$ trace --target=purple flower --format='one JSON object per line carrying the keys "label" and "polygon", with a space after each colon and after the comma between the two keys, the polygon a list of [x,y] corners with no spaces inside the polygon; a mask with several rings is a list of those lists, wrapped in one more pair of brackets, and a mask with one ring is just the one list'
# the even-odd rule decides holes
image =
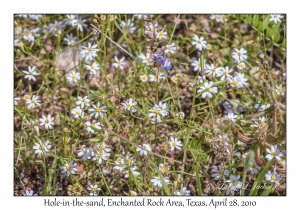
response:
{"label": "purple flower", "polygon": [[45,47],[48,52],[51,52],[53,48],[52,47],[51,45],[46,45]]}
{"label": "purple flower", "polygon": [[48,36],[44,36],[43,39],[44,43],[47,43],[48,39],[49,39]]}
{"label": "purple flower", "polygon": [[164,61],[163,55],[162,57],[161,53],[155,52],[154,55],[154,60],[158,60],[162,65]]}
{"label": "purple flower", "polygon": [[163,64],[162,69],[166,70],[170,70],[172,67],[172,65],[170,65],[170,59],[168,58],[166,59],[165,59]]}

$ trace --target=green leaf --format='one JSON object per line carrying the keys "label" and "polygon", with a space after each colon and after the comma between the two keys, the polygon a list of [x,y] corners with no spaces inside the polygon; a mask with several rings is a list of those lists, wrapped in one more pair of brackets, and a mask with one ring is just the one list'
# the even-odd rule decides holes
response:
{"label": "green leaf", "polygon": [[267,27],[266,34],[268,38],[271,38],[273,34],[273,30],[272,32],[271,28]]}
{"label": "green leaf", "polygon": [[251,15],[248,15],[246,19],[246,21],[249,25],[252,21],[252,19]]}
{"label": "green leaf", "polygon": [[272,190],[272,187],[269,187],[265,189],[260,195],[261,196],[268,196]]}
{"label": "green leaf", "polygon": [[282,48],[286,48],[286,41],[283,41],[281,45]]}
{"label": "green leaf", "polygon": [[272,26],[272,30],[274,31],[278,31],[280,27],[281,23],[282,22],[278,22],[278,23]]}
{"label": "green leaf", "polygon": [[254,27],[257,27],[259,24],[259,14],[258,16],[257,14],[253,16],[253,20],[252,23]]}
{"label": "green leaf", "polygon": [[280,34],[277,30],[274,35],[274,39],[273,39],[276,43],[279,42],[280,38]]}
{"label": "green leaf", "polygon": [[198,169],[197,164],[196,167],[196,180],[197,186],[198,196],[202,196],[202,191],[201,182]]}
{"label": "green leaf", "polygon": [[264,30],[263,27],[263,22],[259,22],[258,29],[258,30],[263,31]]}
{"label": "green leaf", "polygon": [[249,168],[253,163],[254,161],[254,157],[255,155],[253,150],[250,150],[250,151],[246,157],[245,162],[245,168]]}
{"label": "green leaf", "polygon": [[160,172],[159,171],[159,176],[162,182],[163,187],[168,196],[173,196],[173,195],[170,190],[170,189],[164,180],[164,179]]}
{"label": "green leaf", "polygon": [[260,185],[261,185],[263,179],[265,174],[266,174],[270,166],[271,162],[270,160],[259,174],[255,182],[255,183],[252,188],[249,194],[249,196],[256,196]]}
{"label": "green leaf", "polygon": [[[22,159],[23,160],[25,166],[27,166],[28,165],[28,158],[26,155],[23,151],[20,151],[20,155],[21,155]],[[27,168],[25,167],[25,168]]]}
{"label": "green leaf", "polygon": [[270,17],[268,14],[267,17],[264,19],[263,24],[263,29],[264,31],[267,27],[270,21]]}

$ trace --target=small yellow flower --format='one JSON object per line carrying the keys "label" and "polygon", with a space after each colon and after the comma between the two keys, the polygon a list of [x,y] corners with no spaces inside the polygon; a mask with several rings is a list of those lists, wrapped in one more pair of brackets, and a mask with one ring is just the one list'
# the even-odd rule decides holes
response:
{"label": "small yellow flower", "polygon": [[148,79],[147,75],[141,75],[140,78],[142,82],[146,82]]}
{"label": "small yellow flower", "polygon": [[113,78],[113,74],[111,73],[107,75],[107,79],[111,80]]}

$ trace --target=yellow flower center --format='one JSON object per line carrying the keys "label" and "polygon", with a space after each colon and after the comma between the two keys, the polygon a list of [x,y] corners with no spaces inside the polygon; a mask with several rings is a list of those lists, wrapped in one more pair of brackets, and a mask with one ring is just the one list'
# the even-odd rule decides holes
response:
{"label": "yellow flower center", "polygon": [[199,44],[201,44],[201,41],[199,40],[196,42]]}
{"label": "yellow flower center", "polygon": [[23,47],[23,43],[21,42],[19,42],[18,45],[19,47]]}
{"label": "yellow flower center", "polygon": [[98,106],[95,110],[96,112],[100,112],[101,110]]}
{"label": "yellow flower center", "polygon": [[123,163],[122,165],[121,163],[117,166],[122,167],[123,167]]}
{"label": "yellow flower center", "polygon": [[107,77],[109,79],[111,79],[113,76],[113,74],[108,74]]}
{"label": "yellow flower center", "polygon": [[144,82],[147,78],[145,75],[141,77],[141,78]]}
{"label": "yellow flower center", "polygon": [[57,30],[60,28],[58,27],[60,26],[56,25],[53,27]]}
{"label": "yellow flower center", "polygon": [[274,151],[270,153],[272,154],[271,155],[275,157],[276,156],[276,152]]}
{"label": "yellow flower center", "polygon": [[116,63],[119,65],[122,63],[119,61]]}
{"label": "yellow flower center", "polygon": [[254,164],[253,163],[251,167],[253,168],[256,168],[256,165]]}
{"label": "yellow flower center", "polygon": [[163,35],[162,31],[161,33],[160,31],[159,36],[162,37]]}
{"label": "yellow flower center", "polygon": [[64,132],[68,132],[70,130],[66,127],[64,127],[63,130]]}
{"label": "yellow flower center", "polygon": [[211,71],[214,72],[216,71],[216,68],[212,68]]}
{"label": "yellow flower center", "polygon": [[207,141],[210,141],[212,139],[208,136],[206,137],[205,137]]}
{"label": "yellow flower center", "polygon": [[279,87],[276,89],[280,92],[282,89],[283,88]]}
{"label": "yellow flower center", "polygon": [[277,15],[274,15],[274,18],[277,18]]}
{"label": "yellow flower center", "polygon": [[89,66],[92,68],[90,69],[94,69],[95,68],[94,65]]}
{"label": "yellow flower center", "polygon": [[61,34],[61,31],[60,30],[56,30],[55,33],[57,35]]}
{"label": "yellow flower center", "polygon": [[160,110],[155,110],[155,114],[158,115],[160,114]]}
{"label": "yellow flower center", "polygon": [[33,75],[33,72],[29,72],[29,75]]}
{"label": "yellow flower center", "polygon": [[71,168],[71,167],[68,163],[66,166],[67,171],[68,170],[72,169]]}
{"label": "yellow flower center", "polygon": [[237,180],[231,180],[231,181],[233,185],[236,181]]}
{"label": "yellow flower center", "polygon": [[85,149],[84,148],[83,153],[87,154],[85,153],[88,153],[88,151],[89,150]]}
{"label": "yellow flower center", "polygon": [[165,166],[164,165],[161,169],[163,173],[164,172],[168,171],[168,168]]}
{"label": "yellow flower center", "polygon": [[132,106],[130,105],[132,104],[128,103],[125,105],[129,108]]}
{"label": "yellow flower center", "polygon": [[146,61],[150,61],[148,60],[151,58],[147,57],[145,59]]}
{"label": "yellow flower center", "polygon": [[39,148],[40,150],[44,150],[44,146],[42,144]]}
{"label": "yellow flower center", "polygon": [[72,21],[74,19],[71,17],[69,17],[69,20]]}
{"label": "yellow flower center", "polygon": [[171,46],[167,46],[167,49],[170,50],[171,50]]}
{"label": "yellow flower center", "polygon": [[235,85],[236,87],[237,83],[236,81],[232,81],[231,83],[234,87]]}
{"label": "yellow flower center", "polygon": [[276,178],[273,174],[271,177],[271,181],[272,179],[273,181],[277,179]]}
{"label": "yellow flower center", "polygon": [[184,195],[184,191],[180,190],[180,194],[183,195]]}
{"label": "yellow flower center", "polygon": [[130,194],[131,196],[135,196],[135,195],[132,191]]}
{"label": "yellow flower center", "polygon": [[95,127],[95,124],[91,124],[91,127]]}
{"label": "yellow flower center", "polygon": [[85,102],[87,100],[84,98],[82,98],[82,102]]}
{"label": "yellow flower center", "polygon": [[95,193],[97,189],[96,188],[92,188],[92,192],[94,192]]}
{"label": "yellow flower center", "polygon": [[100,157],[104,156],[103,155],[102,152],[98,153],[99,158]]}
{"label": "yellow flower center", "polygon": [[173,141],[172,146],[176,147],[174,146],[177,146],[177,144],[178,143],[174,142]]}
{"label": "yellow flower center", "polygon": [[175,83],[176,81],[177,83],[178,79],[177,77],[173,77],[172,79]]}
{"label": "yellow flower center", "polygon": [[236,53],[238,54],[236,55],[241,56],[241,53],[239,52]]}
{"label": "yellow flower center", "polygon": [[205,90],[207,92],[211,91],[210,90],[210,87],[206,87]]}
{"label": "yellow flower center", "polygon": [[27,38],[29,36],[29,32],[28,31],[25,35]]}
{"label": "yellow flower center", "polygon": [[87,50],[89,53],[92,51],[92,48],[88,47]]}
{"label": "yellow flower center", "polygon": [[103,150],[107,148],[105,147],[107,146],[103,145],[101,146],[101,150]]}
{"label": "yellow flower center", "polygon": [[227,75],[229,73],[226,71],[224,71],[224,75]]}
{"label": "yellow flower center", "polygon": [[35,100],[33,99],[30,101],[33,103],[35,103]]}
{"label": "yellow flower center", "polygon": [[143,144],[142,149],[146,149],[146,146],[144,145]]}
{"label": "yellow flower center", "polygon": [[80,112],[78,111],[77,110],[76,115],[80,115]]}
{"label": "yellow flower center", "polygon": [[261,123],[261,127],[265,127],[267,124],[265,123]]}
{"label": "yellow flower center", "polygon": [[82,23],[82,21],[78,21],[78,25],[81,25]]}
{"label": "yellow flower center", "polygon": [[132,160],[131,159],[127,159],[127,163],[130,164],[132,163]]}
{"label": "yellow flower center", "polygon": [[161,182],[161,180],[158,176],[157,180],[160,182]]}
{"label": "yellow flower center", "polygon": [[74,75],[72,75],[71,78],[74,79],[77,77]]}
{"label": "yellow flower center", "polygon": [[45,123],[49,123],[49,119],[47,118],[45,121]]}
{"label": "yellow flower center", "polygon": [[223,174],[223,170],[218,170],[218,174],[222,175]]}

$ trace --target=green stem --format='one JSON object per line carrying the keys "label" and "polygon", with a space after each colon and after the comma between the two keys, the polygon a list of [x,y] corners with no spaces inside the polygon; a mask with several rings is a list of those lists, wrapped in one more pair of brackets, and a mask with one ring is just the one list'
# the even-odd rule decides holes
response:
{"label": "green stem", "polygon": [[[172,33],[170,37],[169,44],[171,44],[172,39],[176,28],[177,26],[177,24],[175,23]],[[176,17],[179,19],[180,15],[180,14]]]}

